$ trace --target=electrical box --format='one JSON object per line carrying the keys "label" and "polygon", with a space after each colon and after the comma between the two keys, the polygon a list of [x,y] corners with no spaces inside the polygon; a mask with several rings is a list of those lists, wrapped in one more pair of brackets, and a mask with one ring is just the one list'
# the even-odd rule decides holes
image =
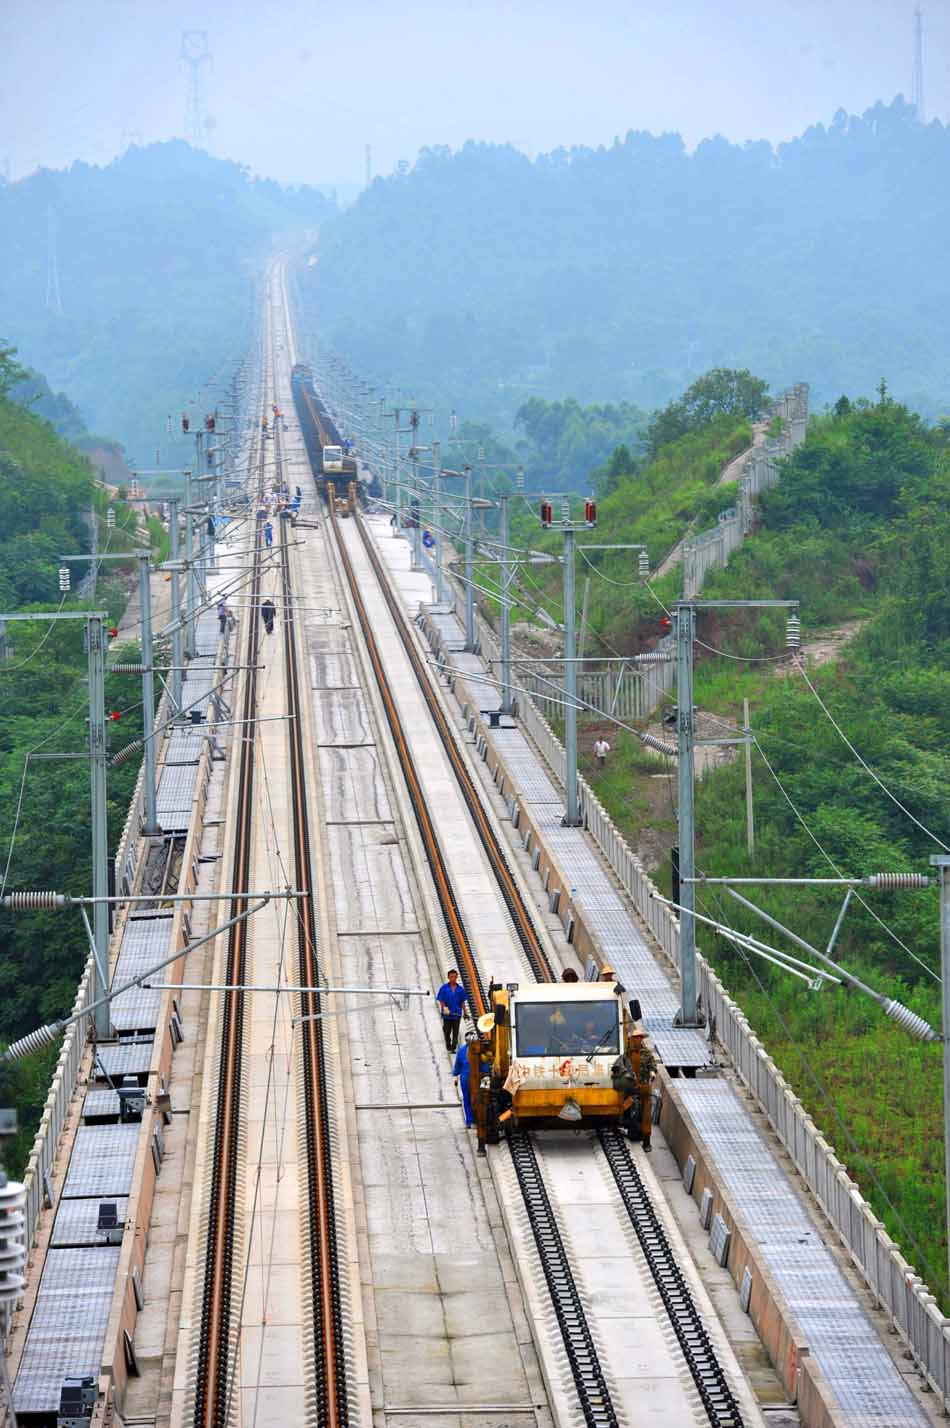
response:
{"label": "electrical box", "polygon": [[61,1389],[59,1410],[56,1422],[58,1428],[88,1428],[97,1397],[96,1380],[91,1374],[82,1376],[66,1376]]}

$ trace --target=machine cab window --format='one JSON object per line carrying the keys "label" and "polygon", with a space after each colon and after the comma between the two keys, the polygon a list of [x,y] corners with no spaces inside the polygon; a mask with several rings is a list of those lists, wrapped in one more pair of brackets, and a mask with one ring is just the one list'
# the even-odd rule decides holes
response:
{"label": "machine cab window", "polygon": [[323,468],[325,472],[330,471],[342,472],[343,468],[343,450],[341,446],[323,446]]}
{"label": "machine cab window", "polygon": [[612,996],[610,1000],[518,1001],[513,1008],[512,1037],[512,1053],[516,1058],[602,1055],[617,1055],[620,1048],[620,1012],[618,999]]}

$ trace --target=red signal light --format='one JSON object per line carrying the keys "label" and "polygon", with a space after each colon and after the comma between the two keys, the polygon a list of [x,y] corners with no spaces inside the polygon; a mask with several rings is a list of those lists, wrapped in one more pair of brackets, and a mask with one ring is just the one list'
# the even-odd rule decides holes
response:
{"label": "red signal light", "polygon": [[119,632],[118,627],[109,627],[107,630],[108,638],[113,639],[117,637]]}
{"label": "red signal light", "polygon": [[190,427],[190,418],[183,413],[181,423],[183,432],[188,434]]}
{"label": "red signal light", "polygon": [[670,618],[664,616],[660,618],[659,623],[662,628],[667,629],[671,628],[672,622]]}
{"label": "red signal light", "polygon": [[111,710],[109,715],[109,719],[113,722],[119,722],[121,715],[120,711],[116,710]]}
{"label": "red signal light", "polygon": [[596,524],[596,505],[593,500],[589,499],[585,501],[585,522],[592,526]]}
{"label": "red signal light", "polygon": [[540,506],[540,518],[542,526],[550,527],[553,522],[553,509],[551,503],[547,502],[542,502]]}

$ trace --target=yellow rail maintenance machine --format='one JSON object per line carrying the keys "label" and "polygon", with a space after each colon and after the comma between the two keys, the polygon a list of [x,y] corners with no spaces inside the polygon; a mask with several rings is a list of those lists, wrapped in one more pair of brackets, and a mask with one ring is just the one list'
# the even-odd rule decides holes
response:
{"label": "yellow rail maintenance machine", "polygon": [[650,1151],[653,1109],[651,1090],[657,1063],[646,1043],[646,1032],[636,1026],[641,1014],[638,1000],[624,1005],[622,987],[605,968],[606,979],[595,982],[489,985],[490,1011],[479,1019],[476,1033],[469,1033],[470,1094],[478,1129],[480,1151],[508,1130],[620,1127]]}

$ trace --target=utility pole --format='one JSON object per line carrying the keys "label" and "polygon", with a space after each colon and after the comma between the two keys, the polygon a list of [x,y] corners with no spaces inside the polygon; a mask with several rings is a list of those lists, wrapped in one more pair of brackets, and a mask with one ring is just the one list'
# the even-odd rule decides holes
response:
{"label": "utility pole", "polygon": [[141,616],[142,683],[143,692],[144,790],[145,818],[143,832],[146,837],[160,836],[162,831],[157,819],[156,756],[154,733],[154,685],[150,579],[150,552],[143,552],[138,555]]}
{"label": "utility pole", "polygon": [[89,596],[91,600],[95,599],[98,572],[98,566],[99,526],[94,502],[91,506],[91,548],[92,562],[90,568],[90,587]]}
{"label": "utility pole", "polygon": [[695,906],[694,869],[695,856],[693,738],[692,652],[695,624],[694,608],[677,606],[674,616],[677,666],[678,828],[680,899],[683,909],[680,915],[681,1009],[681,1025],[696,1026],[695,926],[692,914]]}
{"label": "utility pole", "polygon": [[464,564],[465,578],[465,650],[469,653],[476,653],[473,557],[472,503],[472,467],[466,464],[463,469],[464,481],[465,522],[464,526],[465,546]]}
{"label": "utility pole", "polygon": [[749,707],[749,699],[743,698],[743,722],[745,770],[747,838],[747,850],[751,858],[754,854],[754,817],[752,784],[751,733]]}
{"label": "utility pole", "polygon": [[441,442],[433,439],[432,446],[434,477],[435,511],[434,529],[436,572],[436,598],[438,603],[443,604],[448,599],[443,565],[442,510],[442,489]]}
{"label": "utility pole", "polygon": [[[575,625],[575,535],[577,531],[592,528],[596,523],[596,505],[592,499],[585,500],[585,520],[577,524],[570,520],[570,498],[564,498],[562,505],[562,517],[559,525],[563,538],[564,666],[565,768],[566,812],[561,824],[568,827],[578,827],[582,825],[579,809],[577,778],[577,671]],[[545,499],[540,509],[542,527],[549,528],[554,525],[552,505]]]}
{"label": "utility pole", "polygon": [[[788,618],[787,646],[799,639],[797,613],[799,602],[783,600],[685,600],[675,602],[673,608],[677,669],[678,828],[679,868],[681,1007],[676,1020],[676,1025],[693,1027],[701,1024],[697,1016],[695,949],[695,836],[694,805],[694,749],[698,741],[695,734],[693,704],[693,644],[695,633],[695,615],[698,610],[723,609],[784,608],[795,613]],[[707,741],[719,745],[721,739]]]}
{"label": "utility pole", "polygon": [[501,713],[510,716],[512,712],[511,681],[511,632],[509,590],[512,577],[509,546],[509,493],[503,493],[498,496],[500,511],[501,574],[501,591],[502,595],[500,621],[501,649]]}
{"label": "utility pole", "polygon": [[944,1129],[946,1216],[945,1223],[947,1234],[948,1256],[948,1272],[950,1272],[950,854],[931,855],[930,862],[937,870],[939,879],[940,905],[940,933],[942,988],[943,1070]]}
{"label": "utility pole", "polygon": [[573,528],[565,525],[563,533],[563,572],[565,688],[566,813],[562,823],[569,828],[581,826],[577,781],[577,675],[575,637],[575,533]]}
{"label": "utility pole", "polygon": [[207,140],[207,128],[203,88],[203,66],[211,60],[208,42],[208,32],[204,30],[186,30],[182,32],[180,56],[187,69],[186,83],[185,138],[196,149],[204,148]]}
{"label": "utility pole", "polygon": [[194,516],[192,510],[192,488],[191,471],[186,471],[185,540],[186,584],[185,653],[189,659],[194,657],[196,632],[195,627],[197,599],[197,576],[194,557]]}
{"label": "utility pole", "polygon": [[[150,577],[151,552],[145,549],[131,552],[101,556],[102,560],[124,561],[135,555],[138,561],[139,575],[141,642],[141,667],[143,710],[144,766],[144,805],[145,809],[143,833],[147,836],[159,836],[162,831],[157,821],[156,806],[156,766],[154,736],[154,656],[152,634]],[[62,561],[69,563],[80,563],[92,559],[87,556],[62,556]]]}
{"label": "utility pole", "polygon": [[172,668],[171,675],[171,696],[176,712],[182,706],[183,650],[181,615],[181,600],[178,565],[180,557],[178,497],[168,498],[170,550],[170,597],[172,624],[171,643]]}
{"label": "utility pole", "polygon": [[[92,894],[96,901],[93,908],[93,932],[95,975],[94,1000],[107,993],[109,928],[108,839],[106,785],[106,735],[104,690],[106,637],[105,614],[96,613],[86,616],[86,642],[88,662],[90,783],[92,839]],[[100,1039],[108,1038],[111,1028],[108,1002],[94,1012],[95,1035]]]}

